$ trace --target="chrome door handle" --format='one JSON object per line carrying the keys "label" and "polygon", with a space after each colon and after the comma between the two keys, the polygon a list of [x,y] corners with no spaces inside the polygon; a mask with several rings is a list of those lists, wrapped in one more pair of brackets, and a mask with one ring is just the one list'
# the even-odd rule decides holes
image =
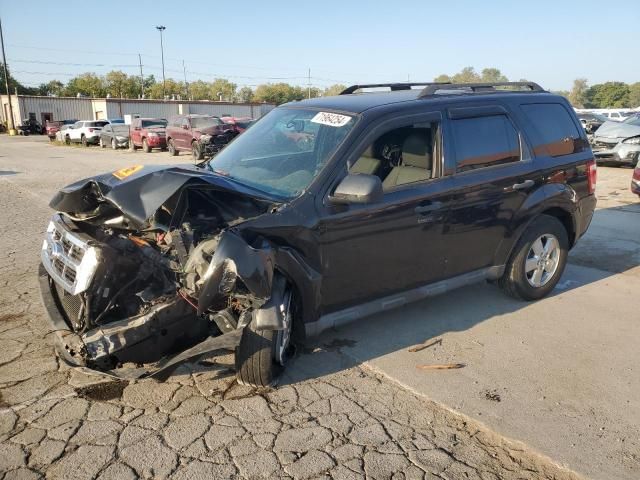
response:
{"label": "chrome door handle", "polygon": [[525,190],[530,188],[534,186],[535,182],[532,180],[528,179],[523,182],[519,183],[517,183],[512,186],[513,190]]}
{"label": "chrome door handle", "polygon": [[416,207],[414,211],[418,214],[420,214],[432,212],[441,208],[442,208],[442,203],[440,202],[435,202],[422,206],[420,206]]}

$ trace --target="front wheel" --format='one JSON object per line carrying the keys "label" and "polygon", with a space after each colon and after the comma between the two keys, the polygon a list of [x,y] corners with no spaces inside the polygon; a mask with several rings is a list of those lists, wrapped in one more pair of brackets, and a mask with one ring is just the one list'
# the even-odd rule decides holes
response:
{"label": "front wheel", "polygon": [[99,145],[101,148],[105,148],[106,146],[103,141],[102,137],[100,137],[99,141]]}
{"label": "front wheel", "polygon": [[117,144],[115,139],[112,139],[111,142],[111,148],[114,150],[118,149],[117,148]]}
{"label": "front wheel", "polygon": [[[283,311],[285,328],[277,331],[269,330],[257,330],[253,318],[244,329],[240,343],[236,350],[235,357],[237,381],[241,384],[256,387],[270,387],[275,385],[292,353],[291,341],[294,321],[296,311],[292,292],[289,288],[285,293],[282,304],[278,307]],[[253,316],[254,312],[247,312]]]}
{"label": "front wheel", "polygon": [[546,215],[540,215],[528,228],[518,242],[507,265],[503,277],[498,280],[498,284],[509,295],[515,298],[526,300],[536,300],[542,298],[551,292],[559,280],[566,265],[569,246],[568,234],[564,226],[557,218]]}
{"label": "front wheel", "polygon": [[88,146],[88,142],[87,141],[86,136],[82,135],[81,139],[81,143],[83,147],[87,147]]}
{"label": "front wheel", "polygon": [[149,153],[151,152],[151,148],[149,146],[146,137],[142,142],[142,148],[145,153]]}

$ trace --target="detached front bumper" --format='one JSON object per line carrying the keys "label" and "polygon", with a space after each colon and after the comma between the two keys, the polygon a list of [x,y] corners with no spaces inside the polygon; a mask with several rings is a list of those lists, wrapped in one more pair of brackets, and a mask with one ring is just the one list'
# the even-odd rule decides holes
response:
{"label": "detached front bumper", "polygon": [[[54,282],[42,264],[39,268],[38,277],[42,301],[47,313],[50,332],[58,356],[70,366],[115,378],[130,380],[146,377],[160,377],[168,375],[180,364],[220,350],[232,350],[239,345],[242,329],[237,329],[231,332],[217,336],[208,336],[205,331],[206,323],[188,322],[193,319],[193,315],[185,316],[190,307],[179,298],[152,309],[146,314],[97,327],[80,335],[72,331],[66,319],[59,295]],[[130,367],[118,364],[109,366],[109,361],[115,357],[125,361],[138,353],[146,354],[150,351],[160,355],[153,361],[140,366],[129,359]],[[181,344],[187,344],[181,349],[175,347]],[[167,351],[162,349],[170,345]]]}

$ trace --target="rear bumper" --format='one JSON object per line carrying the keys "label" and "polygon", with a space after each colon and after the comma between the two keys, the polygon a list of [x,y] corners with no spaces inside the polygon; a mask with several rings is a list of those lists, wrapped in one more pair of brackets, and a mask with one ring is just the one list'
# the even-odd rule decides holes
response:
{"label": "rear bumper", "polygon": [[576,237],[573,245],[585,234],[593,218],[594,213],[597,201],[596,194],[591,194],[579,200],[578,205],[576,219]]}
{"label": "rear bumper", "polygon": [[631,192],[636,194],[640,195],[640,180],[638,180],[632,179],[631,184]]}
{"label": "rear bumper", "polygon": [[[61,310],[55,286],[44,266],[39,264],[38,278],[42,302],[47,314],[50,335],[59,358],[72,367],[114,378],[129,380],[146,377],[162,377],[168,375],[180,364],[220,350],[234,350],[239,344],[243,329],[238,329],[219,336],[208,336],[192,324],[194,331],[186,334],[185,340],[198,339],[190,342],[190,347],[176,353],[176,349],[172,349],[170,354],[165,354],[157,361],[139,366],[119,366],[115,368],[104,368],[104,360],[113,354],[127,356],[127,351],[151,349],[161,347],[157,339],[151,336],[159,326],[156,319],[171,316],[170,304],[163,312],[162,308],[143,316],[120,321],[94,329],[80,335],[71,330]],[[183,332],[189,329],[183,315],[179,312],[173,315],[177,321],[159,325],[169,330],[161,333],[165,337],[169,336],[177,330]]]}

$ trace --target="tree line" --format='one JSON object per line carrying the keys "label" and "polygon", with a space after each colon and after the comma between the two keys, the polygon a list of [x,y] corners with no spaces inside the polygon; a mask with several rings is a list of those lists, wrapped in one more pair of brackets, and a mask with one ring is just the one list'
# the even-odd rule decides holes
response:
{"label": "tree line", "polygon": [[[297,86],[282,82],[261,84],[253,88],[246,86],[241,87],[225,78],[217,78],[209,82],[201,80],[186,83],[169,78],[164,85],[152,75],[144,77],[129,75],[121,71],[111,71],[104,75],[87,72],[72,78],[66,83],[56,80],[33,87],[24,86],[9,74],[10,89],[13,93],[17,87],[19,94],[34,95],[77,96],[98,97],[163,99],[163,92],[165,98],[178,99],[241,102],[263,102],[279,104],[311,97],[338,95],[347,86],[340,84],[335,84],[325,88]],[[575,108],[634,108],[640,106],[640,82],[630,84],[615,81],[596,84],[590,86],[585,78],[579,78],[573,81],[572,90],[553,92],[565,96]],[[469,83],[478,82],[505,82],[510,80],[498,68],[490,67],[477,72],[473,67],[465,67],[459,72],[451,75],[441,74],[434,78],[435,82]],[[0,67],[0,85],[4,87],[3,71]]]}
{"label": "tree line", "polygon": [[[25,95],[43,95],[75,97],[80,96],[102,98],[106,97],[134,99],[142,98],[151,99],[178,99],[238,102],[263,102],[279,104],[311,97],[335,95],[347,87],[337,84],[322,89],[315,87],[308,88],[284,83],[266,83],[253,88],[247,86],[241,87],[227,79],[217,78],[209,82],[201,80],[186,83],[168,77],[164,83],[151,75],[144,77],[129,75],[121,71],[111,71],[104,75],[99,75],[89,72],[81,74],[64,83],[58,80],[53,80],[35,87],[24,86],[9,74],[10,91]],[[4,71],[0,68],[0,83],[4,92]]]}

